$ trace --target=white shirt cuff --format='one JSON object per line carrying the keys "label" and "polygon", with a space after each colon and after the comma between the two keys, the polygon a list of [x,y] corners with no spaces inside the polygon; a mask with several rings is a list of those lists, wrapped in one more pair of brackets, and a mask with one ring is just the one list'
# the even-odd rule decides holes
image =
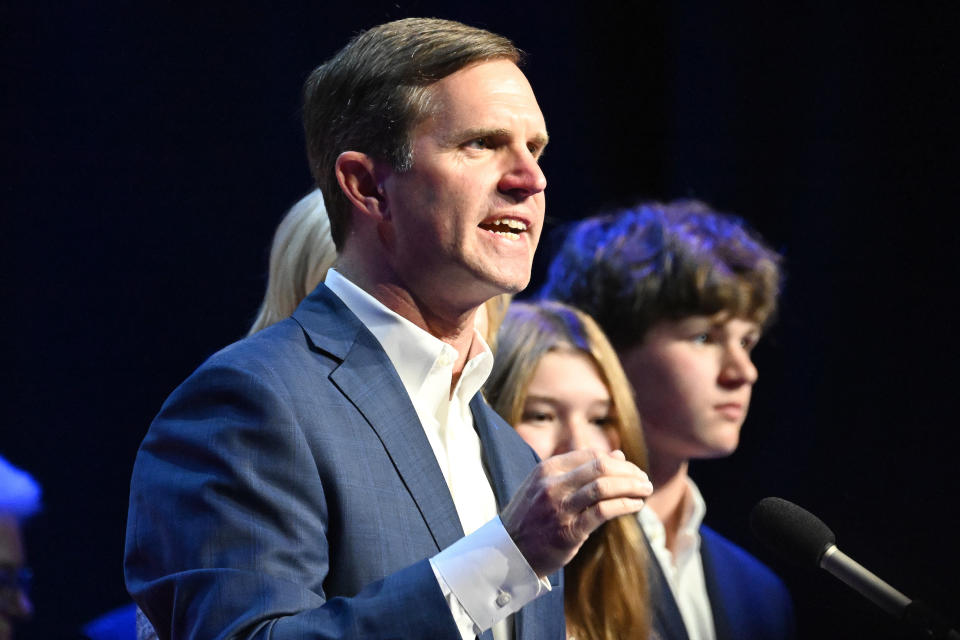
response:
{"label": "white shirt cuff", "polygon": [[[498,516],[475,531],[429,559],[445,596],[452,594],[459,605],[474,623],[478,633],[490,628],[496,623],[519,610],[542,593],[551,590],[549,580],[538,578],[506,531]],[[458,618],[455,608],[453,617]]]}

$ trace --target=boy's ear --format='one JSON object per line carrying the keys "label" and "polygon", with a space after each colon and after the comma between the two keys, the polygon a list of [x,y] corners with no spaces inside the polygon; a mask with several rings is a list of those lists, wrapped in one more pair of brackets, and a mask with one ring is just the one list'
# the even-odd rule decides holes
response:
{"label": "boy's ear", "polygon": [[355,151],[344,151],[338,157],[335,164],[335,172],[340,188],[355,207],[363,213],[374,217],[380,220],[384,218],[385,210],[385,198],[383,189],[376,179],[376,163],[371,157],[364,153]]}

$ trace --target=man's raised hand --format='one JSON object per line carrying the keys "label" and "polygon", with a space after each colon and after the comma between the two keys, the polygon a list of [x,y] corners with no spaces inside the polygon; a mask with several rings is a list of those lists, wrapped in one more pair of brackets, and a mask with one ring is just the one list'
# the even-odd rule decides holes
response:
{"label": "man's raised hand", "polygon": [[526,478],[501,515],[503,525],[536,574],[543,577],[563,567],[572,559],[591,532],[610,519],[639,511],[643,507],[644,499],[652,493],[652,486],[646,474],[635,465],[626,461],[622,452],[605,453],[593,450],[579,450],[551,457],[540,463]]}

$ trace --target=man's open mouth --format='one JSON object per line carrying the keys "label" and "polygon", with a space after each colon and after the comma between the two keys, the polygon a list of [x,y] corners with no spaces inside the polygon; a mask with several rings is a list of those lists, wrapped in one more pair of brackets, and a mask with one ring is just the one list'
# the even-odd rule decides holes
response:
{"label": "man's open mouth", "polygon": [[527,230],[527,225],[525,222],[511,218],[500,218],[495,220],[481,223],[479,226],[498,235],[511,239],[515,239],[519,238],[519,234]]}

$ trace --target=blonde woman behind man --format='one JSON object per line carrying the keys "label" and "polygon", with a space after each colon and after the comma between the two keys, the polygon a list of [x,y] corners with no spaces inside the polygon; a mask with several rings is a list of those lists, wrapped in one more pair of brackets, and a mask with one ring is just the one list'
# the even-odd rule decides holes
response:
{"label": "blonde woman behind man", "polygon": [[247,335],[252,334],[291,315],[298,305],[324,278],[328,269],[334,264],[337,254],[331,236],[329,222],[322,195],[318,189],[314,189],[295,204],[284,217],[274,235],[270,253],[267,289],[256,319]]}

